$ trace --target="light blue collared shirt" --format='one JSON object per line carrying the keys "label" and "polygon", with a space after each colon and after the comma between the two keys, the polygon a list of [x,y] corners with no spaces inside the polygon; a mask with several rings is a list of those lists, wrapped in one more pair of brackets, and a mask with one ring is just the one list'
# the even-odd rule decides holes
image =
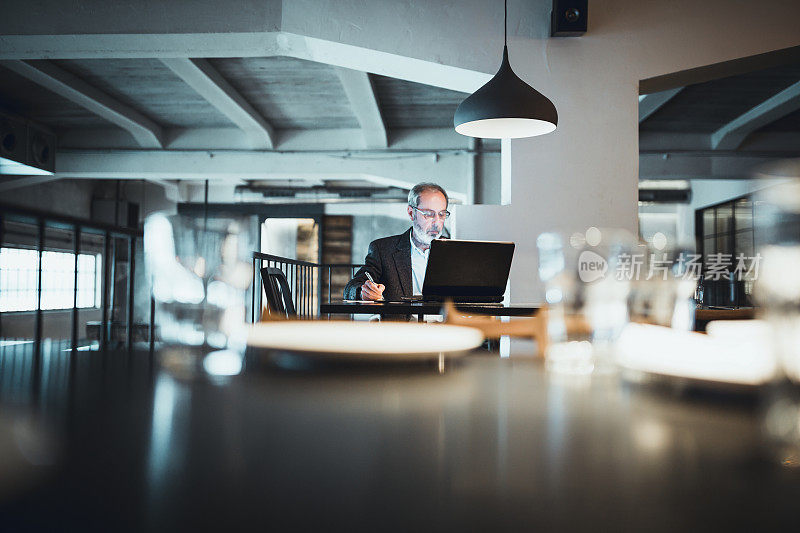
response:
{"label": "light blue collared shirt", "polygon": [[412,237],[410,235],[411,243],[411,253],[412,281],[413,295],[421,295],[427,266],[430,248],[424,251],[420,249],[415,245]]}

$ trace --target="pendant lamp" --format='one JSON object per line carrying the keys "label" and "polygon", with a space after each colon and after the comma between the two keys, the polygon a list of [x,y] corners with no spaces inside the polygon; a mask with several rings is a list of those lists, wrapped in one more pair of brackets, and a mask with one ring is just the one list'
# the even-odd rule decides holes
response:
{"label": "pendant lamp", "polygon": [[457,132],[466,136],[482,138],[519,138],[536,136],[554,131],[557,125],[558,115],[555,106],[550,100],[518,77],[513,71],[508,60],[507,37],[507,0],[504,6],[504,46],[501,66],[493,78],[462,102],[457,109],[454,116],[454,127]]}

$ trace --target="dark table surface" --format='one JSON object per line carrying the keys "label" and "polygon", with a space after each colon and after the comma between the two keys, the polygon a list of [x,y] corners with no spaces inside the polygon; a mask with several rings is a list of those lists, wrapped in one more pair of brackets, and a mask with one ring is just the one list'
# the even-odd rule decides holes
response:
{"label": "dark table surface", "polygon": [[[320,314],[406,314],[410,315],[441,314],[443,304],[435,302],[366,302],[336,300],[320,304]],[[455,307],[460,310],[478,315],[509,316],[529,316],[534,314],[543,306],[539,304],[515,304],[511,305],[493,304],[472,304],[458,303]]]}
{"label": "dark table surface", "polygon": [[152,365],[148,353],[68,353],[41,361],[36,386],[30,357],[4,362],[0,380],[0,529],[11,531],[44,530],[109,531],[241,529],[454,531],[509,530],[718,530],[726,527],[754,530],[796,524],[800,487],[800,469],[785,467],[762,434],[762,397],[707,394],[627,384],[617,376],[585,378],[549,375],[536,360],[478,352],[447,364],[442,374],[435,365],[380,367],[355,366],[301,371],[278,370],[263,363],[262,355],[250,352],[244,374],[230,378],[178,379]]}

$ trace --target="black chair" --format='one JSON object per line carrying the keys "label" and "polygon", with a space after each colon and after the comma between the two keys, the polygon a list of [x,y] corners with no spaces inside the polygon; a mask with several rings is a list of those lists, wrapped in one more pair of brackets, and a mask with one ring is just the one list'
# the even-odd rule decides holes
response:
{"label": "black chair", "polygon": [[272,267],[265,267],[261,269],[261,276],[267,300],[267,309],[270,314],[276,313],[287,318],[297,318],[296,309],[292,297],[292,293],[285,275],[280,269]]}

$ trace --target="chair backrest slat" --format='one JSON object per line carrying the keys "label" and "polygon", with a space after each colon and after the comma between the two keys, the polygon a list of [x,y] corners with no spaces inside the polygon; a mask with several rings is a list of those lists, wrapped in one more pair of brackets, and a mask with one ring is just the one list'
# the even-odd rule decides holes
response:
{"label": "chair backrest slat", "polygon": [[292,295],[286,276],[282,270],[272,267],[265,267],[261,269],[262,280],[267,300],[267,308],[270,313],[276,313],[282,315],[287,318],[296,318],[297,314]]}

